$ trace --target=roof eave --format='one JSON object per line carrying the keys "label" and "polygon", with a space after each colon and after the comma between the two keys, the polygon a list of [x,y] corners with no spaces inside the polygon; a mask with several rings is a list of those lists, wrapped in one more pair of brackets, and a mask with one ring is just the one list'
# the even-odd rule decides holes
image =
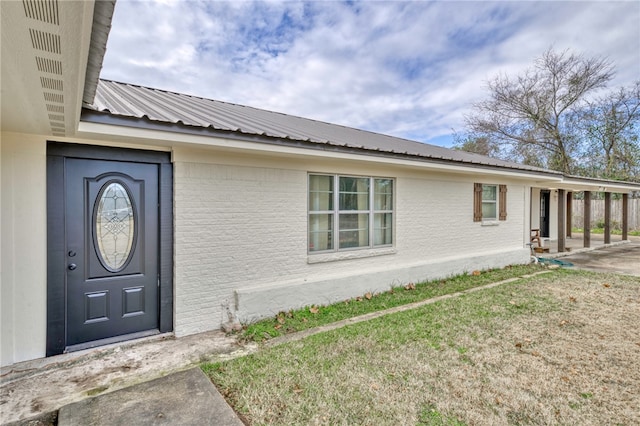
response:
{"label": "roof eave", "polygon": [[310,149],[318,151],[355,154],[402,161],[408,160],[418,162],[444,165],[454,167],[463,167],[475,170],[493,171],[529,179],[534,178],[541,181],[560,181],[562,176],[561,172],[524,169],[495,165],[484,164],[476,162],[455,160],[451,159],[371,149],[357,146],[349,146],[289,138],[281,138],[260,134],[244,133],[240,131],[234,131],[215,129],[211,127],[190,126],[180,123],[159,122],[145,117],[141,118],[115,115],[107,111],[98,111],[88,108],[83,108],[80,122],[123,127],[134,129],[158,131],[212,138],[258,143],[265,145]]}
{"label": "roof eave", "polygon": [[106,51],[106,47],[111,26],[116,0],[102,0],[95,2],[94,7],[92,30],[86,72],[82,102],[86,104],[92,104],[94,100],[99,79]]}
{"label": "roof eave", "polygon": [[569,175],[564,175],[561,182],[558,187],[562,189],[598,192],[617,192],[622,193],[636,191],[640,191],[640,183],[611,180],[596,178],[584,177]]}

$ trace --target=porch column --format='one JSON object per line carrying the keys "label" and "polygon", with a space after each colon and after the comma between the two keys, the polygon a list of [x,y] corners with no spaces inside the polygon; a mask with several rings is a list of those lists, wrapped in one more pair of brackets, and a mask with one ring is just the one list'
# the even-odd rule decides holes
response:
{"label": "porch column", "polygon": [[605,192],[604,218],[604,244],[611,244],[611,226],[610,228],[611,220],[611,192]]}
{"label": "porch column", "polygon": [[591,191],[584,191],[584,213],[583,236],[583,245],[586,249],[590,247],[590,238],[591,216]]}
{"label": "porch column", "polygon": [[573,192],[569,191],[567,193],[567,203],[566,226],[566,236],[570,238],[572,237],[572,219],[573,209],[572,205],[573,197]]}
{"label": "porch column", "polygon": [[558,189],[558,247],[558,252],[565,252],[565,248],[566,230],[565,232],[566,222],[565,214],[566,206],[566,197],[564,189]]}
{"label": "porch column", "polygon": [[628,205],[628,194],[626,193],[622,195],[622,240],[627,240],[628,238],[628,216],[629,212]]}

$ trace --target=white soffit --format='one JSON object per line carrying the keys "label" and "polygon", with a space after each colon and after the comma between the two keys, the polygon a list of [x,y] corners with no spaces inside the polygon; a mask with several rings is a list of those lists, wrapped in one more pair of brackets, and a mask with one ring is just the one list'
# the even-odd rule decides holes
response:
{"label": "white soffit", "polygon": [[94,3],[89,1],[24,0],[22,1],[0,1],[1,31],[1,125],[2,131],[59,136],[69,136],[74,134],[79,118],[93,18]]}

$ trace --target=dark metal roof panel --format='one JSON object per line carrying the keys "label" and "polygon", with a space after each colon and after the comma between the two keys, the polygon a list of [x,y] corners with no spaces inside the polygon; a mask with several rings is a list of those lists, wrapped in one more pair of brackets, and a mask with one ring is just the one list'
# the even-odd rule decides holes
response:
{"label": "dark metal roof panel", "polygon": [[255,135],[338,146],[442,160],[553,174],[562,174],[553,171],[492,158],[480,155],[352,128],[255,108],[177,93],[101,79],[98,84],[93,104],[84,107],[117,116],[145,119],[158,122],[171,123]]}

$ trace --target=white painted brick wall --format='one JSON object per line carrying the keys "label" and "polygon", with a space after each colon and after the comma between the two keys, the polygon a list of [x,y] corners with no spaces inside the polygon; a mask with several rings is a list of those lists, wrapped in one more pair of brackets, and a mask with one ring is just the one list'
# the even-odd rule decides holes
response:
{"label": "white painted brick wall", "polygon": [[[227,319],[227,308],[234,312],[238,293],[242,319],[256,319],[266,312],[249,312],[260,308],[262,297],[269,310],[292,308],[296,301],[282,296],[299,294],[316,295],[321,303],[346,294],[360,295],[367,286],[374,289],[396,284],[410,276],[400,271],[412,269],[412,277],[437,269],[438,261],[451,266],[441,269],[450,274],[450,268],[463,268],[467,265],[498,265],[504,258],[525,259],[527,255],[523,248],[525,186],[513,184],[508,185],[508,219],[495,226],[484,226],[473,221],[473,178],[447,177],[441,174],[372,169],[356,167],[358,174],[396,177],[395,254],[319,263],[309,263],[307,253],[307,170],[344,173],[344,165],[332,167],[329,162],[309,164],[281,161],[278,165],[271,160],[265,168],[254,158],[249,165],[204,163],[176,161],[174,165],[175,187],[175,270],[176,314],[175,329],[178,336],[219,328]],[[245,310],[242,298],[250,294],[255,307]],[[356,285],[357,276],[368,277]],[[475,263],[463,260],[476,257]],[[508,183],[496,180],[485,183]]]}
{"label": "white painted brick wall", "polygon": [[[450,181],[412,178],[398,181],[397,224],[397,246],[405,255],[420,258],[445,257],[453,255],[473,255],[507,248],[522,247],[523,242],[522,232],[524,225],[525,186],[520,185],[508,185],[507,202],[507,221],[496,221],[496,226],[490,226],[477,222],[473,222],[473,180],[463,181]],[[474,180],[483,183],[483,178]],[[504,183],[490,181],[488,183]]]}
{"label": "white painted brick wall", "polygon": [[306,263],[306,173],[289,170],[187,163],[176,163],[175,167],[176,301],[176,334],[183,335],[218,328],[226,319],[225,306],[234,307],[233,292],[236,288],[281,279],[295,270],[297,265]]}

